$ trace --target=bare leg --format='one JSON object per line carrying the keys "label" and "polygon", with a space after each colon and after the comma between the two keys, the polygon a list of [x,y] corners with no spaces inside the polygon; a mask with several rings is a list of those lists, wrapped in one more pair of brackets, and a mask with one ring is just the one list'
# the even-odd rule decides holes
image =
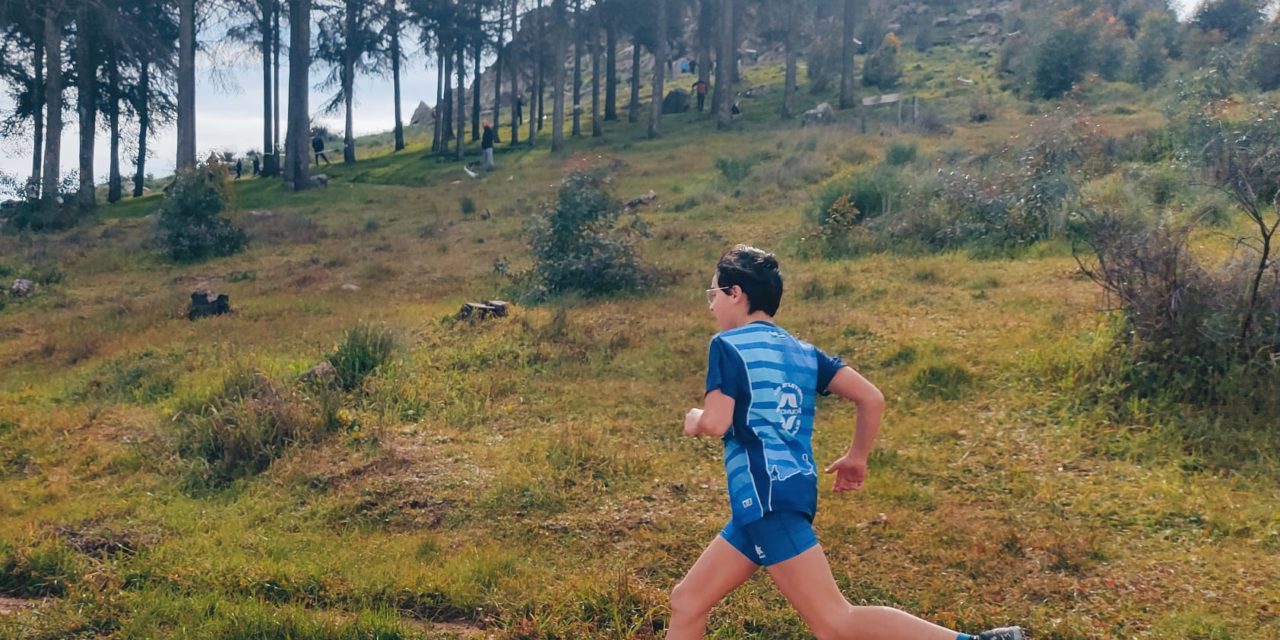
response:
{"label": "bare leg", "polygon": [[797,611],[818,640],[841,639],[874,640],[955,640],[959,634],[899,610],[887,607],[854,606],[844,598],[835,582],[823,549],[818,545],[795,557],[767,568],[770,577]]}
{"label": "bare leg", "polygon": [[711,608],[721,599],[752,576],[759,567],[730,544],[722,536],[717,535],[679,584],[673,590],[670,597],[671,619],[666,640],[697,640],[703,637]]}

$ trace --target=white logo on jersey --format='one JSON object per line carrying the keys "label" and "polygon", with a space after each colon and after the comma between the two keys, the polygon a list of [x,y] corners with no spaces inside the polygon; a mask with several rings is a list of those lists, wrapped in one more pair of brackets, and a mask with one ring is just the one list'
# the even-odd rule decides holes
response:
{"label": "white logo on jersey", "polygon": [[781,420],[781,427],[791,435],[796,435],[800,426],[800,418],[802,413],[803,393],[797,385],[787,382],[783,382],[778,389],[777,409]]}

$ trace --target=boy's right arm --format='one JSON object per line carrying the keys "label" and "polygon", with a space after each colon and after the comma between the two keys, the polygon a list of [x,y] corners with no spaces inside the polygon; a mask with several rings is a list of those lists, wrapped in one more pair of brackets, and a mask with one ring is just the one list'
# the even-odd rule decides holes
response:
{"label": "boy's right arm", "polygon": [[867,472],[866,463],[878,432],[885,405],[883,394],[871,383],[851,368],[846,366],[840,369],[832,379],[828,387],[830,391],[840,397],[854,402],[857,407],[857,414],[854,438],[847,452],[825,470],[829,473],[836,473],[835,491],[857,490],[861,488]]}

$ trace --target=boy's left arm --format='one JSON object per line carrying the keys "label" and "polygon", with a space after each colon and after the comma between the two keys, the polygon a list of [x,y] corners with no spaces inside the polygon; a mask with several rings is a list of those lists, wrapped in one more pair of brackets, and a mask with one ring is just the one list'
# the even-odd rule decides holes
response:
{"label": "boy's left arm", "polygon": [[706,435],[722,436],[731,428],[735,403],[733,398],[723,393],[718,389],[713,389],[705,395],[703,408],[693,408],[688,411],[685,418],[684,429],[685,434],[691,436]]}

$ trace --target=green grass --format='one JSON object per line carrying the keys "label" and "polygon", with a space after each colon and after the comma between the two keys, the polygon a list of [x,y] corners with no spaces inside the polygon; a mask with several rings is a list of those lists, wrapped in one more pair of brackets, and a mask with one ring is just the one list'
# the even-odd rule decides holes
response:
{"label": "green grass", "polygon": [[[229,214],[255,238],[242,255],[172,266],[147,243],[158,195],[105,207],[101,223],[58,235],[0,238],[4,267],[10,275],[57,267],[37,296],[0,309],[0,594],[56,595],[33,612],[0,618],[0,636],[375,637],[660,638],[669,591],[724,522],[723,472],[718,443],[684,438],[679,417],[701,399],[707,341],[715,329],[702,297],[717,256],[738,241],[777,249],[788,283],[779,321],[799,336],[843,357],[882,389],[890,403],[866,489],[856,496],[835,496],[823,485],[817,528],[840,586],[855,603],[895,605],[965,631],[1017,621],[1044,638],[1263,638],[1280,634],[1272,586],[1280,582],[1275,449],[1265,433],[1221,433],[1209,422],[1190,430],[1156,407],[1083,401],[1090,364],[1107,346],[1097,287],[1080,276],[1065,240],[1025,247],[1014,258],[885,250],[836,261],[805,257],[796,242],[822,192],[849,185],[895,148],[918,150],[900,171],[946,169],[943,148],[974,156],[1001,146],[1030,121],[1004,93],[997,121],[965,127],[969,91],[951,80],[962,74],[994,87],[993,65],[965,47],[938,47],[926,58],[904,48],[905,87],[944,109],[957,130],[948,137],[896,132],[886,114],[874,114],[863,137],[855,109],[820,130],[776,121],[779,90],[749,99],[734,132],[716,133],[712,117],[693,113],[664,117],[662,139],[644,139],[644,124],[609,123],[604,140],[569,139],[565,153],[550,155],[548,129],[533,147],[500,148],[497,172],[473,181],[454,163],[428,158],[420,131],[403,152],[390,153],[385,135],[360,141],[361,162],[324,168],[329,188],[289,194],[274,180],[240,180]],[[519,293],[494,262],[516,273],[532,265],[522,227],[571,169],[611,165],[614,195],[625,200],[654,189],[659,199],[640,213],[652,233],[637,240],[640,257],[673,273],[672,283],[632,297],[515,307],[510,318],[454,322],[460,304]],[[288,408],[310,430],[251,440],[253,470],[193,492],[181,485],[197,455],[177,455],[201,407],[249,416],[218,423],[207,413],[194,426],[238,426]],[[798,617],[760,574],[712,614],[711,638],[809,638]],[[814,442],[819,463],[847,448],[856,415],[850,405],[822,398]],[[322,359],[347,353],[352,388],[327,396],[298,378]],[[182,313],[191,291],[202,284],[230,294],[234,315],[190,323]],[[261,372],[284,408],[227,399],[226,379],[239,370]],[[1098,123],[1117,134],[1159,123],[1157,111],[1116,114],[1103,87]],[[727,180],[716,159],[754,159],[737,184]],[[129,553],[96,553],[84,540],[131,540]],[[750,68],[744,86],[781,81],[777,68]],[[1217,230],[1203,244],[1228,252]]]}

